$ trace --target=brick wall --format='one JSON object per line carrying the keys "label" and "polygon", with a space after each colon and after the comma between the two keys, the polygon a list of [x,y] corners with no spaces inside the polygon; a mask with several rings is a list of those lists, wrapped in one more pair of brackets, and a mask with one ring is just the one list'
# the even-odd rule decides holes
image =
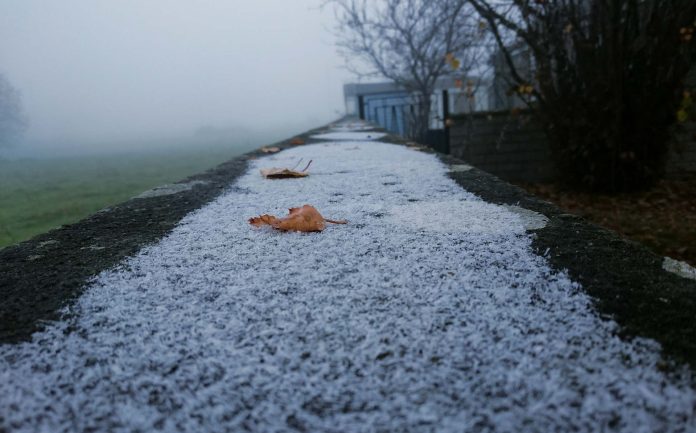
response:
{"label": "brick wall", "polygon": [[676,141],[672,144],[668,158],[666,168],[666,173],[667,177],[681,177],[687,174],[691,174],[696,173],[696,122],[691,121],[679,126],[675,128],[675,133]]}
{"label": "brick wall", "polygon": [[[450,150],[452,155],[510,182],[537,182],[550,181],[556,176],[547,140],[539,123],[535,121],[531,112],[525,111],[513,116],[506,110],[505,112],[476,113],[468,116],[455,118],[454,124],[450,129]],[[689,122],[675,128],[676,141],[671,145],[666,168],[666,177],[680,177],[690,173],[696,173],[696,122]]]}
{"label": "brick wall", "polygon": [[491,112],[489,113],[477,113],[456,119],[454,124],[450,129],[450,151],[453,156],[464,160],[476,167],[491,173],[507,181],[527,181],[534,182],[551,180],[555,175],[547,140],[540,126],[529,113],[513,116],[506,112]]}

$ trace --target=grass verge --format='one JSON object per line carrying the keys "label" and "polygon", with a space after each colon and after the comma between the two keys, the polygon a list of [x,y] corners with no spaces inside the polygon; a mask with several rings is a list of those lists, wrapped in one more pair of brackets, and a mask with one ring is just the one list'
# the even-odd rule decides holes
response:
{"label": "grass verge", "polygon": [[214,148],[197,150],[84,157],[45,159],[0,160],[0,248],[23,241],[54,228],[77,221],[101,209],[126,200],[146,190],[162,184],[174,182],[212,167],[242,153],[242,150]]}

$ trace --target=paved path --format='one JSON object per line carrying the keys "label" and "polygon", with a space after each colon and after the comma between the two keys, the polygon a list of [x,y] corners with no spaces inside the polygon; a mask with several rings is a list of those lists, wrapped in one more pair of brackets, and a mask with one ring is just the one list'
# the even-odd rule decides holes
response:
{"label": "paved path", "polygon": [[[525,218],[505,207],[490,204],[463,190],[446,175],[447,167],[432,155],[405,147],[370,140],[378,137],[356,125],[343,124],[324,143],[299,146],[259,160],[217,200],[187,216],[170,235],[113,270],[102,273],[72,308],[72,319],[52,324],[28,343],[0,346],[0,432],[156,431],[316,431],[339,432],[398,431],[613,431],[638,432],[696,431],[696,397],[688,371],[667,376],[659,370],[659,346],[641,338],[630,343],[615,337],[616,324],[598,318],[582,289],[562,273],[552,271],[543,257],[533,255]],[[247,218],[264,213],[284,214],[287,208],[310,203],[326,217],[351,221],[315,234],[282,233],[248,226]],[[261,179],[259,167],[294,165],[301,158],[314,160],[309,178],[273,181]]]}

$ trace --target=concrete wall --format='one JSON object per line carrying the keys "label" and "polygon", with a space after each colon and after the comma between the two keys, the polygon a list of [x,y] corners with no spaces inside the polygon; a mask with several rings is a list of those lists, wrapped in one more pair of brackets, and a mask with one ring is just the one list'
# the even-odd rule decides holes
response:
{"label": "concrete wall", "polygon": [[[539,123],[535,121],[531,112],[523,111],[517,115],[511,115],[509,111],[499,112],[478,113],[469,116],[456,118],[450,129],[450,149],[453,156],[465,160],[470,164],[510,182],[541,182],[554,180],[555,174],[547,139]],[[679,177],[696,172],[696,122],[688,122],[675,128],[676,141],[672,143],[666,167],[666,177]]]}
{"label": "concrete wall", "polygon": [[463,160],[474,166],[508,181],[527,181],[534,182],[551,180],[554,176],[554,169],[547,140],[540,126],[529,113],[513,116],[506,112],[477,113],[466,117],[459,117],[450,129],[450,151],[453,156]]}

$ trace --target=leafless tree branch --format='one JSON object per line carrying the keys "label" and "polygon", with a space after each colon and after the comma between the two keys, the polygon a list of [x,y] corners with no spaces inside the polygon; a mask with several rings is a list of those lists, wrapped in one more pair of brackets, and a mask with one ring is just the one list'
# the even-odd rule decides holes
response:
{"label": "leafless tree branch", "polygon": [[424,107],[419,115],[419,124],[427,126],[431,98],[438,80],[452,69],[446,60],[448,55],[456,57],[460,63],[458,73],[464,75],[469,72],[479,58],[478,44],[483,36],[478,29],[475,13],[466,0],[327,0],[326,4],[333,5],[338,19],[339,50],[350,65],[356,60],[360,63],[358,68],[352,67],[360,76],[381,76],[420,96]]}

